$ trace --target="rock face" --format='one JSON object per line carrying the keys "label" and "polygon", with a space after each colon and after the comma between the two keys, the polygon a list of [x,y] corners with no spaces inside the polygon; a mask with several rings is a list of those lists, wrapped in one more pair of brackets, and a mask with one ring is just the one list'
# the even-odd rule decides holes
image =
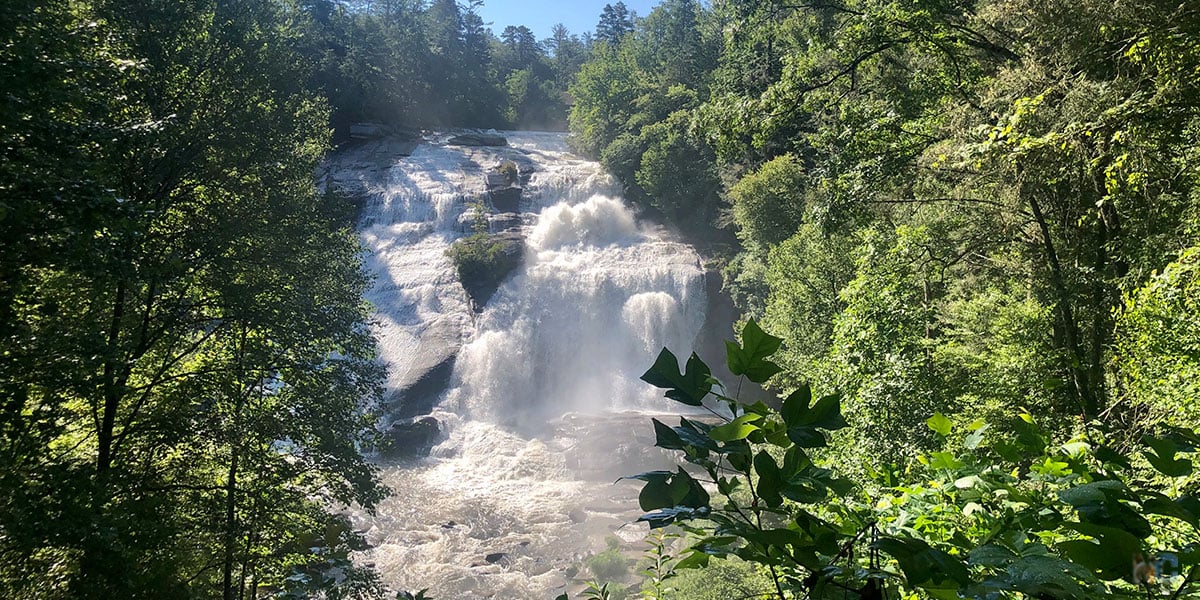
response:
{"label": "rock face", "polygon": [[446,142],[451,145],[470,146],[507,146],[507,138],[496,134],[480,133],[464,133],[451,138]]}
{"label": "rock face", "polygon": [[493,207],[500,213],[515,213],[519,211],[519,205],[522,193],[522,188],[515,186],[508,186],[489,190],[489,199]]}
{"label": "rock face", "polygon": [[412,421],[394,423],[386,436],[389,443],[384,449],[383,454],[390,458],[418,458],[428,456],[433,445],[437,442],[440,432],[439,422],[434,417],[425,417]]}
{"label": "rock face", "polygon": [[512,230],[517,230],[524,225],[524,220],[521,214],[513,212],[507,212],[489,216],[489,231],[494,233]]}
{"label": "rock face", "polygon": [[462,344],[462,326],[451,319],[442,319],[433,322],[419,333],[417,346],[412,361],[396,383],[395,389],[384,401],[388,413],[398,418],[409,418],[428,414],[450,381],[456,356]]}
{"label": "rock face", "polygon": [[532,173],[533,168],[527,167],[523,173],[521,166],[509,159],[485,174],[485,183],[490,203],[498,213],[518,213],[522,193],[521,183],[528,180]]}

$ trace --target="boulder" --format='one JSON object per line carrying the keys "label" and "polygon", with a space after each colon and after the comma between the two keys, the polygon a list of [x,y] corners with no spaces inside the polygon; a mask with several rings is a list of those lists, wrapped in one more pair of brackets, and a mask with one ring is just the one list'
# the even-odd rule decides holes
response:
{"label": "boulder", "polygon": [[511,230],[466,238],[455,243],[456,265],[461,284],[471,299],[476,311],[481,311],[506,277],[520,265],[524,252],[524,238],[520,230]]}
{"label": "boulder", "polygon": [[451,145],[472,146],[507,146],[507,139],[497,134],[481,133],[464,133],[451,138],[446,142]]}
{"label": "boulder", "polygon": [[383,454],[390,458],[418,458],[428,456],[433,445],[437,442],[440,432],[439,422],[434,417],[425,417],[412,421],[394,423],[386,435],[388,443],[383,450]]}

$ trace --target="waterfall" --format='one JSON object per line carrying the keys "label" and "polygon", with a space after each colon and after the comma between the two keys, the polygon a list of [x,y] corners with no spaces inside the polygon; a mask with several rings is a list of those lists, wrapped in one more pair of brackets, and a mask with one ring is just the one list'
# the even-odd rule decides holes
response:
{"label": "waterfall", "polygon": [[[437,598],[551,598],[564,591],[577,591],[582,559],[606,547],[606,537],[637,541],[645,530],[627,523],[637,517],[636,484],[612,484],[617,475],[660,466],[646,412],[674,410],[653,388],[637,380],[663,345],[685,353],[697,336],[706,316],[704,274],[697,254],[653,224],[642,222],[618,195],[616,182],[597,164],[570,153],[562,133],[505,132],[507,147],[465,147],[448,145],[449,134],[428,135],[407,157],[390,156],[386,142],[347,151],[332,158],[326,183],[356,190],[367,198],[359,227],[376,282],[368,297],[376,311],[380,358],[390,366],[389,389],[400,390],[429,374],[434,363],[454,366],[432,406],[442,434],[428,459],[380,464],[384,480],[395,492],[373,515],[352,515],[374,547],[363,560],[375,563],[387,584],[396,589],[428,589]],[[512,219],[525,241],[523,261],[479,312],[474,312],[445,252],[455,240],[470,234],[471,203],[486,194],[487,173],[508,160],[519,166],[523,179],[519,220]]]}

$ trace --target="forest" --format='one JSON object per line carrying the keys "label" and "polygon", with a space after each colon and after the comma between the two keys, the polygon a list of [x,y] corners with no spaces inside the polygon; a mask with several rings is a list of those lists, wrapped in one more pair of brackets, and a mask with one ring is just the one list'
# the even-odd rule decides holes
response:
{"label": "forest", "polygon": [[[654,438],[681,466],[634,475],[651,542],[634,584],[594,567],[583,598],[1005,598],[1200,598],[1200,397],[1200,6],[1185,0],[665,0],[641,17],[619,2],[605,6],[592,33],[556,26],[547,40],[519,25],[493,33],[478,13],[482,0],[9,0],[0,5],[0,594],[6,598],[421,598],[424,594],[386,589],[373,565],[354,558],[368,546],[341,509],[376,506],[390,494],[364,453],[383,444],[377,424],[384,393],[354,207],[316,189],[312,176],[325,154],[364,121],[399,132],[451,127],[569,130],[571,145],[616,176],[627,200],[698,248],[741,314],[727,347],[728,388],[698,356],[664,350],[642,378],[685,407],[708,407],[714,418],[653,419]],[[741,380],[765,385],[776,401],[741,401]]]}

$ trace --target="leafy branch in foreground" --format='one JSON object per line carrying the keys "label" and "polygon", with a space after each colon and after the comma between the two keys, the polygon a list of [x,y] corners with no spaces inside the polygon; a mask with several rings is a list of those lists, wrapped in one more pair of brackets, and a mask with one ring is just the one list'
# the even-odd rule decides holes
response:
{"label": "leafy branch in foreground", "polygon": [[[1145,437],[1124,452],[1105,443],[1109,436],[1102,424],[1091,423],[1066,443],[1054,443],[1028,412],[1017,415],[1014,431],[999,436],[981,421],[959,424],[937,413],[926,424],[943,442],[943,450],[924,455],[906,469],[876,466],[868,483],[855,483],[818,464],[810,453],[831,443],[831,433],[846,427],[837,394],[815,399],[807,386],[790,393],[778,410],[760,402],[748,406],[731,397],[695,353],[683,367],[666,348],[642,378],[684,405],[705,408],[721,421],[683,417],[675,428],[653,419],[657,447],[677,451],[686,464],[673,471],[653,471],[631,476],[645,482],[638,500],[652,529],[676,524],[694,537],[675,569],[704,567],[714,558],[735,556],[768,569],[778,598],[883,597],[895,592],[937,598],[991,598],[1198,597],[1193,585],[1200,576],[1200,510],[1190,455],[1200,446],[1200,435],[1175,428]],[[780,370],[769,358],[782,344],[751,321],[744,328],[741,343],[727,343],[728,366],[735,376],[762,383]]]}

